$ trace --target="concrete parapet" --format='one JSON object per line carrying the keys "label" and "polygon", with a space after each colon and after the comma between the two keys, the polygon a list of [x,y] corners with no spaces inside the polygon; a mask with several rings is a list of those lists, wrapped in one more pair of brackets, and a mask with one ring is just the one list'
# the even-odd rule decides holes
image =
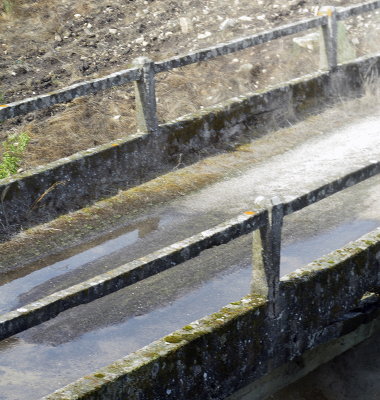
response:
{"label": "concrete parapet", "polygon": [[380,228],[337,251],[330,254],[283,278],[280,282],[281,312],[275,319],[267,309],[268,305],[265,299],[259,296],[250,295],[223,308],[218,312],[194,322],[156,342],[45,397],[44,400],[99,399],[185,399],[223,399],[308,351],[354,331],[362,324],[367,324],[379,317],[380,311],[377,296],[374,301],[362,300],[365,292],[379,288]]}

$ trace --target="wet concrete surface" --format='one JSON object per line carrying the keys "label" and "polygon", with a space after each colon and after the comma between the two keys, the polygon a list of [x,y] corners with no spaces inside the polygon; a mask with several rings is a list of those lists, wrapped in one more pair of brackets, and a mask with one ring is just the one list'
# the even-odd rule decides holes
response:
{"label": "wet concrete surface", "polygon": [[[218,310],[231,301],[236,301],[250,291],[251,261],[251,236],[247,235],[228,244],[203,252],[201,256],[92,303],[66,311],[54,319],[0,343],[0,399],[34,399],[46,394],[135,350],[205,315]],[[107,237],[73,249],[67,253],[44,260],[0,277],[0,310],[13,309],[116,267],[206,229],[240,213],[248,211],[257,196],[293,195],[320,185],[323,181],[337,176],[359,167],[361,162],[376,158],[380,152],[379,122],[375,120],[357,125],[347,132],[337,132],[317,140],[313,140],[287,153],[272,158],[241,175],[213,185],[208,188],[152,210],[150,216],[138,216],[134,222]],[[282,274],[287,273],[363,235],[380,224],[378,201],[380,193],[380,177],[375,177],[285,218],[283,231]],[[366,133],[359,137],[357,131]]]}

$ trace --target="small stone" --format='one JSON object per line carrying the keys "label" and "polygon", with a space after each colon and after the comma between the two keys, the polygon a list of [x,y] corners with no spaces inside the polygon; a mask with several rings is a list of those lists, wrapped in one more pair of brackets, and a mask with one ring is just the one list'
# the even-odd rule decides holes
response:
{"label": "small stone", "polygon": [[59,41],[58,42],[62,41],[62,37],[61,39],[60,35],[55,35],[55,41]]}
{"label": "small stone", "polygon": [[198,35],[198,39],[204,39],[212,35],[211,32],[207,31],[203,34],[200,34]]}
{"label": "small stone", "polygon": [[354,45],[358,45],[360,42],[357,38],[353,38],[352,40],[352,44]]}
{"label": "small stone", "polygon": [[144,37],[139,37],[141,38],[138,38],[135,40],[136,44],[142,44],[144,41]]}
{"label": "small stone", "polygon": [[109,31],[110,34],[116,34],[117,33],[117,29],[110,28]]}
{"label": "small stone", "polygon": [[77,19],[81,18],[81,14],[75,14],[74,17],[75,18]]}
{"label": "small stone", "polygon": [[251,73],[252,69],[253,69],[253,65],[249,63],[245,64],[242,64],[238,70],[235,72]]}
{"label": "small stone", "polygon": [[242,16],[238,18],[239,20],[246,21],[252,21],[252,18],[247,16]]}
{"label": "small stone", "polygon": [[192,22],[189,17],[182,17],[178,19],[181,27],[182,32],[186,34],[187,33],[193,29]]}
{"label": "small stone", "polygon": [[168,37],[172,35],[173,33],[169,31],[165,33],[165,36]]}
{"label": "small stone", "polygon": [[256,17],[258,20],[265,20],[266,18],[265,14],[261,15],[260,15]]}
{"label": "small stone", "polygon": [[219,29],[223,31],[224,30],[235,27],[237,23],[237,21],[233,19],[227,19],[221,23]]}

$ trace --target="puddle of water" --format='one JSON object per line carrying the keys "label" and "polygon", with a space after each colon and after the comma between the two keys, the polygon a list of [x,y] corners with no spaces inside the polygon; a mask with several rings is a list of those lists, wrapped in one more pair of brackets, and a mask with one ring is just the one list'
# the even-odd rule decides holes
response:
{"label": "puddle of water", "polygon": [[[120,358],[174,331],[195,320],[219,310],[228,303],[239,299],[250,292],[251,272],[251,266],[205,283],[203,287],[165,307],[141,316],[131,318],[120,324],[111,326],[92,332],[84,334],[80,339],[54,347],[44,344],[30,344],[23,337],[28,335],[28,331],[15,337],[0,342],[0,400],[23,399],[27,398],[32,399],[39,398],[85,375],[111,363]],[[22,380],[18,381],[18,376],[24,376]]]}
{"label": "puddle of water", "polygon": [[[1,275],[0,300],[0,315],[9,311],[13,310],[19,306],[18,300],[20,296],[58,276],[63,275],[93,261],[111,254],[131,245],[152,232],[158,229],[160,222],[158,218],[154,218],[140,223],[121,228],[118,230],[88,243],[81,245],[74,249],[70,249],[65,253],[67,257],[61,257],[61,259],[49,265],[44,260],[42,266],[33,272],[25,273],[25,269],[14,271],[10,274],[13,278],[13,280],[8,279],[8,283],[5,283],[7,274]],[[31,270],[35,269],[38,262],[34,262]],[[72,256],[67,258],[68,254]],[[127,231],[127,233],[120,233]]]}
{"label": "puddle of water", "polygon": [[17,298],[22,294],[27,292],[33,288],[55,277],[66,273],[103,256],[111,251],[116,251],[137,241],[138,237],[138,230],[122,235],[117,238],[100,245],[64,260],[51,265],[33,273],[2,286],[0,293],[0,315],[17,308]]}
{"label": "puddle of water", "polygon": [[332,231],[315,236],[309,239],[298,242],[284,247],[281,251],[281,260],[280,275],[283,276],[290,273],[295,270],[303,267],[307,264],[312,262],[318,258],[342,247],[351,241],[357,240],[362,236],[378,227],[378,222],[369,220],[359,220],[342,225]]}

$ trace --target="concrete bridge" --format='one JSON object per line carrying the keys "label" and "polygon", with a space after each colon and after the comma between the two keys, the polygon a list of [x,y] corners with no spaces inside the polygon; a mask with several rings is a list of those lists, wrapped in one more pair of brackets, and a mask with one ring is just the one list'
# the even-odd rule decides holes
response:
{"label": "concrete bridge", "polygon": [[[163,399],[178,398],[265,398],[317,366],[379,331],[378,305],[380,230],[369,232],[380,219],[378,214],[361,218],[366,224],[353,224],[354,241],[322,257],[314,257],[293,272],[295,251],[288,254],[290,271],[280,271],[282,236],[292,245],[291,236],[311,238],[311,233],[298,216],[305,211],[323,233],[326,225],[334,228],[354,222],[347,217],[354,209],[362,214],[375,211],[368,204],[369,193],[376,193],[378,185],[376,176],[380,171],[378,130],[375,123],[359,122],[348,131],[332,133],[325,138],[306,143],[266,161],[237,176],[158,211],[150,217],[150,230],[158,232],[154,240],[136,240],[125,255],[125,243],[105,261],[88,262],[83,269],[46,279],[25,293],[0,316],[0,332],[3,376],[24,382],[15,372],[42,360],[54,370],[54,391],[85,364],[86,376],[44,398],[50,399],[99,398]],[[241,131],[249,120],[260,131],[269,119],[275,117],[281,125],[282,110],[292,101],[295,112],[301,115],[330,100],[335,89],[346,95],[361,95],[364,74],[378,71],[379,57],[374,56],[343,65],[334,65],[333,46],[326,45],[331,70],[243,98],[159,128],[152,126],[152,112],[147,113],[142,94],[141,128],[145,124],[145,132],[125,141],[79,154],[22,176],[1,181],[3,211],[7,209],[9,222],[19,221],[36,198],[55,182],[70,179],[70,185],[51,194],[51,207],[59,207],[63,201],[85,198],[84,192],[94,185],[93,174],[99,183],[91,194],[95,197],[111,182],[121,178],[137,167],[159,165],[170,150],[167,143],[176,143],[178,152],[188,152]],[[104,342],[79,341],[96,326],[99,337],[106,326],[109,340],[133,341],[132,336],[125,337],[125,331],[111,333],[118,313],[131,317],[125,310],[140,289],[138,296],[154,303],[151,308],[146,304],[134,306],[143,321],[144,310],[155,311],[159,302],[158,288],[168,291],[171,299],[179,299],[173,287],[182,282],[181,288],[200,296],[199,284],[221,273],[225,274],[230,300],[222,299],[224,307],[208,311],[209,299],[182,326],[172,329],[158,337],[139,332],[145,339],[154,338],[152,343],[106,367],[100,351],[95,349],[82,358],[83,348]],[[334,13],[328,13],[307,24],[329,26],[326,36],[334,39]],[[249,266],[248,295],[238,297],[231,284],[235,278],[247,281],[245,266]],[[27,112],[30,104],[41,104],[37,98],[24,105],[8,105],[8,113]],[[62,367],[61,377],[57,377],[58,364],[76,352],[78,364]],[[141,226],[132,224],[122,240],[133,242],[134,232],[143,230]],[[144,78],[137,90],[150,92],[152,81]],[[43,375],[28,376],[30,392]],[[200,268],[216,257],[220,259],[210,269]],[[318,222],[327,208],[330,216],[327,222]],[[40,353],[40,343],[49,344],[58,350],[45,349]],[[64,345],[72,340],[75,346],[67,354]],[[140,78],[145,67],[130,72]],[[350,198],[343,210],[341,204],[345,195]],[[223,264],[236,267],[226,274]],[[378,7],[378,1],[361,8]],[[180,307],[174,319],[185,313]],[[130,344],[133,352],[140,342]],[[363,190],[363,185],[370,185],[371,191]],[[119,352],[106,350],[111,357]],[[148,329],[159,331],[160,324]],[[147,162],[152,150],[156,156]]]}

